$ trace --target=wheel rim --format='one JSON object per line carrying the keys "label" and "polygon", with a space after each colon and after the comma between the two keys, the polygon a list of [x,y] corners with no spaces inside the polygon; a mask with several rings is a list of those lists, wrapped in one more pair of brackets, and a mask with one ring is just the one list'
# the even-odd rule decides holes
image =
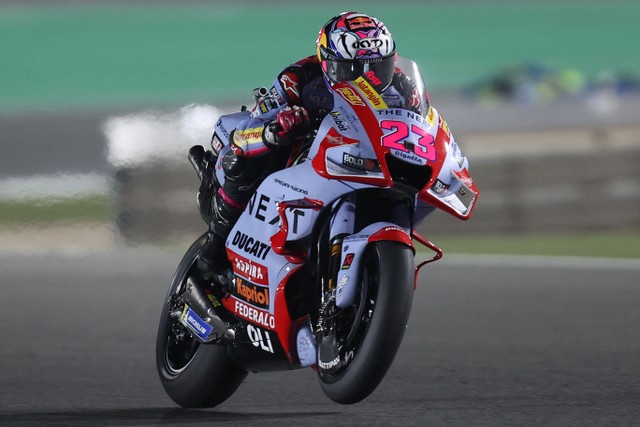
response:
{"label": "wheel rim", "polygon": [[199,346],[199,344],[195,339],[186,337],[180,343],[174,333],[170,333],[167,338],[167,344],[165,348],[165,361],[168,373],[172,375],[178,375],[186,369],[192,361],[196,354]]}
{"label": "wheel rim", "polygon": [[[169,315],[167,319],[168,332],[165,339],[165,346],[164,357],[166,369],[169,375],[176,376],[185,370],[190,365],[196,354],[200,344],[186,328],[176,319]],[[193,265],[188,268],[174,294],[178,295],[183,291],[188,273]],[[172,305],[167,308],[169,313],[173,312],[178,308]]]}

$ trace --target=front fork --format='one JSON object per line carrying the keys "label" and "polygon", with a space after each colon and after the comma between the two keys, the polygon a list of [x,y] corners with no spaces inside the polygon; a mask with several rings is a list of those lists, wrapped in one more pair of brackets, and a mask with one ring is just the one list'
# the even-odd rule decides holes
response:
{"label": "front fork", "polygon": [[338,201],[330,223],[329,239],[330,245],[330,252],[329,271],[325,293],[335,293],[337,276],[341,266],[342,248],[342,244],[345,237],[354,233],[355,227],[356,208],[355,203],[355,194],[352,194]]}
{"label": "front fork", "polygon": [[318,322],[316,329],[316,339],[318,351],[318,367],[321,372],[334,372],[342,366],[342,362],[340,354],[341,344],[338,340],[335,320],[339,313],[336,301],[337,277],[341,267],[342,255],[342,245],[345,237],[354,233],[356,216],[355,201],[355,193],[338,201],[335,206],[329,226],[329,258],[326,273],[321,270],[321,304]]}

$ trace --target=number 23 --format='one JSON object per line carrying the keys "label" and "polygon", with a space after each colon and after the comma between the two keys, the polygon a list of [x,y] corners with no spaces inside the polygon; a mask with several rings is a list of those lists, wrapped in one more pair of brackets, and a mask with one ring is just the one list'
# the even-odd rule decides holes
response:
{"label": "number 23", "polygon": [[384,120],[380,122],[380,127],[385,130],[392,130],[392,132],[384,135],[381,139],[382,146],[392,149],[396,149],[405,152],[409,151],[403,142],[409,138],[411,131],[412,137],[417,137],[417,144],[413,143],[413,152],[418,156],[430,161],[436,161],[436,150],[434,146],[434,137],[428,133],[422,128],[415,124],[411,124],[410,130],[408,124],[402,121],[394,120]]}

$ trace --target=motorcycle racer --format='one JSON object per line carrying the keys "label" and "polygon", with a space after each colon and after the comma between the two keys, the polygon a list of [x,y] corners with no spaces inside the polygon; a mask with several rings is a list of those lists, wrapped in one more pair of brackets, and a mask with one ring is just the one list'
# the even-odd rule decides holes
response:
{"label": "motorcycle racer", "polygon": [[[329,20],[320,31],[316,44],[316,54],[302,59],[284,69],[277,77],[269,91],[263,90],[249,116],[240,122],[232,134],[232,149],[217,160],[224,172],[225,180],[221,186],[217,181],[204,186],[209,194],[199,194],[199,200],[212,199],[205,204],[210,224],[208,235],[198,260],[198,266],[204,278],[226,287],[231,283],[226,274],[231,269],[224,245],[235,223],[264,177],[285,167],[289,155],[301,138],[322,120],[332,109],[333,98],[328,88],[333,84],[362,77],[382,98],[388,106],[427,111],[429,104],[428,94],[420,100],[415,84],[397,66],[396,46],[390,32],[379,19],[360,13],[345,12]],[[214,174],[208,173],[209,178],[215,181]]]}

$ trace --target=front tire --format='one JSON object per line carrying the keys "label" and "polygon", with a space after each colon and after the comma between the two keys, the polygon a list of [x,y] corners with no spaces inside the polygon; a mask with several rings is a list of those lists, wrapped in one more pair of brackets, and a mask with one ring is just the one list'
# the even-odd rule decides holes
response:
{"label": "front tire", "polygon": [[226,344],[201,344],[187,332],[177,320],[171,317],[171,298],[184,288],[186,280],[195,266],[195,262],[205,239],[203,234],[189,249],[180,263],[169,288],[161,316],[156,343],[156,363],[161,382],[169,397],[180,406],[188,408],[197,408],[214,407],[229,398],[240,385],[248,373],[238,367],[229,356]]}
{"label": "front tire", "polygon": [[366,251],[360,286],[360,301],[351,309],[337,318],[336,335],[342,366],[337,372],[325,372],[318,370],[321,387],[327,396],[334,401],[343,404],[357,403],[369,395],[379,385],[394,359],[403,338],[410,312],[413,298],[414,263],[412,248],[391,240],[373,243]]}

